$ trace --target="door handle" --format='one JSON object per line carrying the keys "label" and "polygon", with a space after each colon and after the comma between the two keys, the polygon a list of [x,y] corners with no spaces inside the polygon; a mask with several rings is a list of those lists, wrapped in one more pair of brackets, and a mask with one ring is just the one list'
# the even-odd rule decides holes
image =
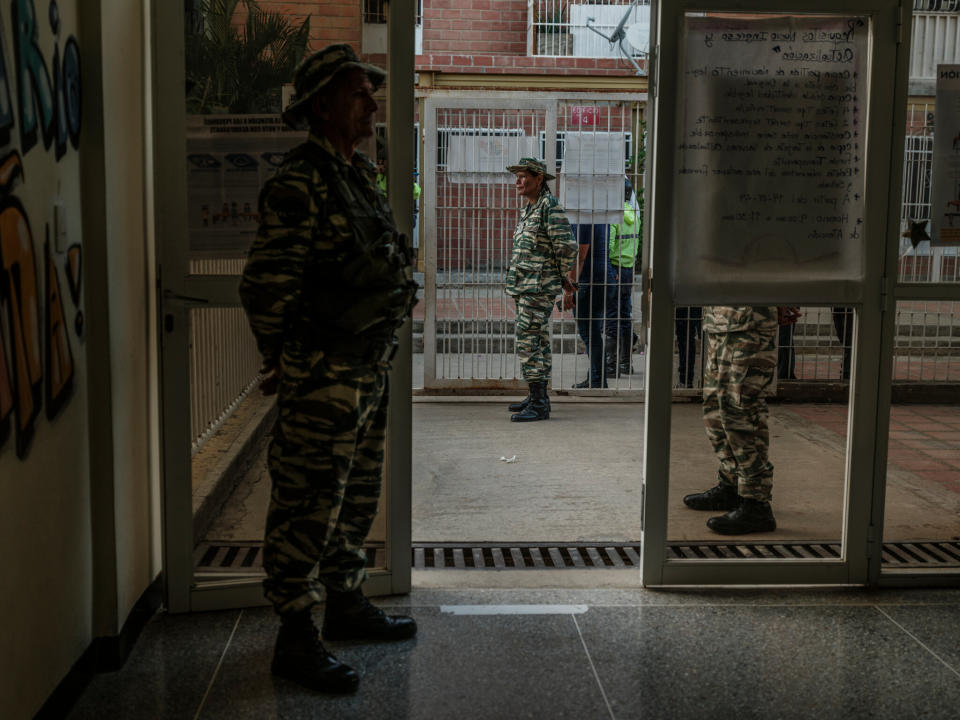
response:
{"label": "door handle", "polygon": [[[172,302],[187,305],[201,305],[210,303],[208,299],[183,295],[174,292],[166,288],[163,294],[165,303]],[[164,314],[164,332],[171,333],[174,329],[174,315],[168,312]]]}
{"label": "door handle", "polygon": [[164,300],[192,304],[208,304],[209,300],[205,298],[200,298],[178,294],[168,289],[164,291]]}

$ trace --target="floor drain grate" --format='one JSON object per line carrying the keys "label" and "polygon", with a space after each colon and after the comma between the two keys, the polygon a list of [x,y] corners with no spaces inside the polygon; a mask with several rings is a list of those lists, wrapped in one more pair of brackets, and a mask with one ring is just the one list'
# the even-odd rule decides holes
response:
{"label": "floor drain grate", "polygon": [[596,543],[556,544],[522,543],[509,544],[493,543],[475,543],[466,545],[454,543],[432,543],[428,544],[413,544],[413,567],[419,569],[553,569],[576,568],[632,568],[640,566],[640,543]]}
{"label": "floor drain grate", "polygon": [[[414,543],[412,551],[412,564],[415,569],[583,569],[598,568],[617,569],[640,568],[640,543],[595,543]],[[711,560],[748,558],[828,560],[841,558],[841,544],[835,541],[810,541],[787,543],[674,542],[667,545],[667,559]],[[885,567],[912,568],[960,568],[960,541],[904,541],[883,543],[882,563]],[[200,572],[223,573],[262,572],[262,544],[258,542],[209,542],[197,546],[194,555],[195,570]],[[384,567],[386,558],[384,543],[367,544],[367,567]]]}
{"label": "floor drain grate", "polygon": [[[263,561],[262,542],[258,541],[238,542],[213,542],[200,543],[194,550],[194,570],[198,572],[211,573],[231,573],[262,572]],[[384,567],[386,563],[385,548],[384,543],[368,543],[365,547],[367,558],[367,567]]]}

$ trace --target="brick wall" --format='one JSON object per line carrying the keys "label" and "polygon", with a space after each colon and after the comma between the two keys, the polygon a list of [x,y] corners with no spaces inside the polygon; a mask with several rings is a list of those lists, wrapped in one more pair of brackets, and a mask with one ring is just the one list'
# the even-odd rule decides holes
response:
{"label": "brick wall", "polygon": [[362,33],[361,0],[259,0],[258,4],[265,11],[282,13],[298,24],[308,17],[310,18],[310,50],[318,50],[331,43],[349,43],[359,52],[361,44]]}
{"label": "brick wall", "polygon": [[626,62],[615,59],[527,56],[527,35],[528,13],[527,0],[423,0],[423,54],[417,57],[416,68],[421,72],[585,76],[632,76],[634,71]]}
{"label": "brick wall", "polygon": [[612,76],[629,77],[634,75],[634,70],[623,61],[609,58],[551,57],[542,56],[471,55],[424,52],[426,54],[417,56],[416,69],[420,72],[430,71],[444,73],[475,73],[509,75],[521,75],[584,76],[585,80],[584,91],[589,89],[589,78],[599,76]]}
{"label": "brick wall", "polygon": [[[623,61],[613,59],[527,56],[527,0],[423,0],[423,54],[416,57],[416,69],[421,72],[516,75],[605,76],[632,76],[634,70]],[[258,0],[262,9],[287,15],[294,23],[310,17],[310,50],[317,50],[331,43],[347,42],[360,52],[362,43],[362,0]],[[386,58],[382,55],[366,55],[367,60],[385,67]],[[237,18],[242,23],[244,12],[242,3]]]}
{"label": "brick wall", "polygon": [[[426,55],[458,53],[458,57],[466,57],[470,54],[497,55],[526,55],[527,0],[423,0],[423,50]],[[464,63],[467,67],[473,63]]]}

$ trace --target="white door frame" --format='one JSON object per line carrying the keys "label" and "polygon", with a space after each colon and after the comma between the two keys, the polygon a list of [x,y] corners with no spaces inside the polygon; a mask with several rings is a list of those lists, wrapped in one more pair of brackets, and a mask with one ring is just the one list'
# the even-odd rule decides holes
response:
{"label": "white door frame", "polygon": [[[197,307],[239,307],[238,276],[189,275],[186,177],[185,37],[183,5],[165,0],[151,0],[154,220],[160,277],[158,283],[160,315],[161,413],[163,532],[163,567],[167,608],[176,613],[265,604],[260,577],[198,583],[193,571],[191,464],[189,417],[189,309]],[[364,590],[371,595],[409,592],[411,564],[411,325],[409,321],[400,331],[401,343],[390,379],[391,397],[388,425],[385,496],[387,520],[386,568],[371,571]],[[415,0],[396,0],[390,3],[387,102],[387,131],[398,139],[392,146],[388,182],[391,187],[408,187],[413,168],[413,152],[409,140],[413,131],[414,75],[413,34],[408,31],[415,24]],[[412,231],[412,198],[409,192],[391,192],[393,210],[401,230]]]}
{"label": "white door frame", "polygon": [[[644,501],[642,545],[642,577],[644,585],[773,584],[876,584],[880,562],[894,318],[893,301],[889,259],[899,246],[899,217],[909,51],[909,0],[855,0],[842,6],[844,16],[872,15],[873,23],[869,110],[864,124],[869,135],[865,223],[867,237],[883,238],[884,252],[867,253],[862,297],[853,302],[841,287],[811,301],[855,306],[860,322],[855,334],[850,404],[850,433],[847,441],[842,556],[836,560],[671,560],[666,558],[671,398],[670,380],[673,333],[673,295],[669,239],[677,117],[675,88],[679,87],[680,33],[684,12],[730,11],[730,4],[707,0],[679,0],[654,6],[652,14],[653,66],[651,74],[652,113],[648,119],[648,221],[644,225],[652,242],[651,313],[647,359],[646,417],[644,443]],[[735,4],[737,12],[838,14],[835,3],[821,0],[794,0],[787,11],[782,4],[761,0],[741,0]],[[764,304],[795,305],[802,298],[770,296]],[[883,373],[875,359],[883,357]]]}

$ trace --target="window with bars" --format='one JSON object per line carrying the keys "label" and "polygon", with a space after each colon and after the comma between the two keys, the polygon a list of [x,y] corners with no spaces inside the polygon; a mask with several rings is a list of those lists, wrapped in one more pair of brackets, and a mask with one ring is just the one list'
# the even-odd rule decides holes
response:
{"label": "window with bars", "polygon": [[647,50],[648,40],[641,42],[645,47],[634,47],[628,40],[612,43],[608,40],[617,30],[640,24],[645,30],[635,37],[646,37],[649,31],[650,0],[640,0],[634,5],[632,0],[531,0],[528,21],[533,31],[533,44],[531,51],[533,55],[611,58],[621,58],[626,51],[635,57],[642,57]]}
{"label": "window with bars", "polygon": [[[363,0],[363,22],[367,24],[386,24],[387,20],[387,0]],[[422,0],[418,0],[417,4],[416,25],[422,25]]]}
{"label": "window with bars", "polygon": [[914,0],[913,7],[914,11],[941,12],[960,12],[960,0]]}

